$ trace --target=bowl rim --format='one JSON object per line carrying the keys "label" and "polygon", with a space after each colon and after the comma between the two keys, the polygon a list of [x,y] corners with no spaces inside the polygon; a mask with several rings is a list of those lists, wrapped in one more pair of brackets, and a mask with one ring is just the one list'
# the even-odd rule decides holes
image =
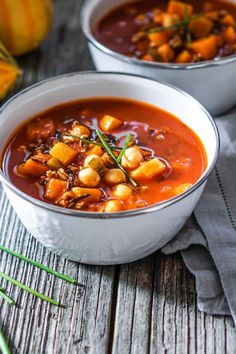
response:
{"label": "bowl rim", "polygon": [[44,209],[57,213],[72,216],[93,219],[112,219],[137,216],[163,209],[178,202],[179,201],[186,198],[206,182],[216,163],[219,155],[220,147],[220,137],[217,125],[209,112],[193,97],[182,90],[168,83],[162,81],[158,81],[144,76],[133,74],[127,74],[119,72],[107,72],[85,71],[83,72],[76,72],[64,74],[49,78],[29,86],[12,97],[0,108],[0,116],[8,106],[15,102],[14,100],[35,88],[42,86],[47,83],[75,76],[81,76],[92,75],[96,76],[105,75],[123,76],[134,77],[138,79],[145,80],[163,85],[175,90],[189,99],[194,104],[198,106],[203,112],[211,123],[215,135],[216,147],[212,161],[197,182],[185,192],[177,196],[162,202],[158,203],[138,209],[134,209],[112,213],[104,213],[73,210],[57,206],[35,198],[17,188],[8,178],[0,165],[0,182],[7,186],[11,191],[24,200]]}
{"label": "bowl rim", "polygon": [[171,63],[166,63],[150,62],[126,56],[111,49],[107,47],[97,40],[93,34],[91,27],[89,25],[88,21],[90,14],[89,8],[94,4],[98,3],[98,1],[102,2],[102,0],[85,0],[81,10],[80,17],[81,27],[84,34],[88,42],[94,46],[100,51],[116,59],[127,63],[132,65],[150,68],[157,68],[167,70],[173,69],[178,70],[192,70],[202,68],[208,68],[217,66],[221,65],[225,65],[236,61],[236,54],[221,58],[194,63],[181,64]]}

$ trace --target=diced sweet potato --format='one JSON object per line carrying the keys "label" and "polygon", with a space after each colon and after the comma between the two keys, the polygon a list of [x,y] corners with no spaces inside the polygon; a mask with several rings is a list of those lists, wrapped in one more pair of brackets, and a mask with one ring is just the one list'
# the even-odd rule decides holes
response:
{"label": "diced sweet potato", "polygon": [[197,54],[201,55],[202,59],[206,60],[210,60],[214,58],[216,56],[217,52],[217,43],[216,39],[214,35],[213,35],[206,38],[200,39],[193,42],[192,41],[191,47],[193,51]]}
{"label": "diced sweet potato", "polygon": [[56,143],[49,152],[52,157],[56,158],[65,166],[69,164],[75,159],[78,154],[78,152],[73,148],[64,143],[60,142],[58,143]]}
{"label": "diced sweet potato", "polygon": [[201,18],[196,18],[195,20],[191,21],[189,27],[191,32],[197,39],[205,37],[209,35],[213,27],[213,22],[210,20],[204,17],[199,17]]}
{"label": "diced sweet potato", "polygon": [[169,62],[173,60],[175,56],[175,53],[171,48],[169,44],[164,44],[160,46],[157,51],[158,55],[161,57],[164,62]]}
{"label": "diced sweet potato", "polygon": [[163,44],[168,43],[169,37],[169,33],[168,35],[167,31],[163,31],[165,32],[159,32],[149,33],[148,36],[149,40],[156,46],[161,46]]}
{"label": "diced sweet potato", "polygon": [[30,123],[29,124],[27,127],[27,134],[30,141],[33,141],[37,139],[41,139],[43,140],[53,135],[55,135],[54,134],[56,130],[54,123],[52,120],[53,119],[48,118],[44,119],[38,118],[37,119]]}
{"label": "diced sweet potato", "polygon": [[130,173],[132,178],[137,179],[151,179],[161,175],[165,173],[166,169],[166,165],[159,159],[157,158],[155,158],[151,160],[143,163],[141,166],[134,170]]}
{"label": "diced sweet potato", "polygon": [[236,22],[234,18],[231,14],[227,14],[226,17],[225,15],[221,21],[221,23],[227,26],[235,26],[236,24]]}
{"label": "diced sweet potato", "polygon": [[226,28],[224,32],[223,37],[226,42],[230,44],[236,43],[236,31],[233,26],[230,26]]}
{"label": "diced sweet potato", "polygon": [[123,123],[121,120],[109,115],[104,115],[100,122],[100,125],[103,131],[108,132],[110,132],[114,130],[119,128]]}
{"label": "diced sweet potato", "polygon": [[103,147],[98,146],[94,146],[90,151],[89,149],[88,155],[90,155],[94,154],[100,156],[102,156],[104,153],[103,149],[101,148]]}
{"label": "diced sweet potato", "polygon": [[174,14],[178,15],[181,19],[184,19],[187,14],[188,17],[192,16],[193,12],[193,6],[189,4],[184,2],[176,1],[172,0],[174,1],[170,1],[168,5],[168,10],[167,10],[169,14]]}
{"label": "diced sweet potato", "polygon": [[47,172],[48,168],[48,167],[40,162],[34,160],[30,158],[24,163],[18,166],[18,173],[25,176],[35,177],[39,177],[43,175]]}
{"label": "diced sweet potato", "polygon": [[60,162],[57,158],[53,157],[47,162],[47,164],[50,169],[57,170],[62,167],[61,163]]}
{"label": "diced sweet potato", "polygon": [[182,64],[186,63],[190,63],[192,61],[192,57],[191,53],[187,50],[183,50],[176,58],[176,63]]}
{"label": "diced sweet potato", "polygon": [[93,202],[95,203],[100,201],[102,196],[102,192],[99,189],[91,188],[74,187],[73,189],[72,187],[72,191],[73,193],[75,198],[78,198],[83,196],[88,195],[84,200],[88,201],[89,202]]}
{"label": "diced sweet potato", "polygon": [[54,178],[50,179],[46,187],[45,198],[46,198],[52,201],[56,201],[67,189],[67,183],[68,182],[57,179],[52,179]]}

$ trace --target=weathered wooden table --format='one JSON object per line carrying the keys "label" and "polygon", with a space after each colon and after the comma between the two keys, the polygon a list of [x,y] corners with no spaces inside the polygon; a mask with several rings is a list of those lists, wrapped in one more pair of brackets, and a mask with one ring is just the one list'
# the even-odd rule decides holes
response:
{"label": "weathered wooden table", "polygon": [[[0,325],[4,330],[13,353],[28,354],[52,353],[59,354],[89,353],[98,354],[108,353],[119,354],[133,353],[138,354],[148,353],[157,354],[214,353],[223,354],[236,353],[236,334],[231,317],[213,317],[197,311],[194,280],[185,267],[179,255],[167,257],[158,252],[141,261],[121,266],[102,267],[81,265],[58,258],[45,249],[26,231],[17,218],[1,189],[0,194],[0,243],[29,257],[79,279],[85,286],[85,291],[78,287],[70,285],[7,255],[0,253],[0,270],[34,288],[55,298],[59,298],[67,305],[66,309],[51,306],[25,293],[1,279],[0,283],[17,302],[18,307],[11,307],[0,299]],[[82,0],[56,0],[55,5],[55,18],[53,30],[41,49],[20,59],[20,63],[25,72],[17,90],[22,88],[45,78],[68,72],[94,69],[80,28],[79,17]]]}

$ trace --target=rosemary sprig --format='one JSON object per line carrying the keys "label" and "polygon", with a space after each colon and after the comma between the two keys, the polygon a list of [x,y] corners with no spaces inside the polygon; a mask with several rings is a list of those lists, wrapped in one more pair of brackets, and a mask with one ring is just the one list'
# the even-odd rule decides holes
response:
{"label": "rosemary sprig", "polygon": [[183,20],[175,23],[175,24],[169,26],[163,27],[157,27],[147,31],[148,35],[150,33],[162,32],[174,29],[178,29],[186,27],[188,27],[189,23],[196,19],[201,17],[205,15],[204,13],[200,13],[195,15],[194,15]]}
{"label": "rosemary sprig", "polygon": [[11,353],[5,338],[1,330],[0,331],[0,348],[3,354],[11,354]]}
{"label": "rosemary sprig", "polygon": [[[103,147],[103,145],[99,143],[95,142],[97,141],[87,139],[82,137],[80,137],[76,135],[68,134],[64,134],[64,136],[71,137],[75,139],[81,140],[82,141],[88,144],[90,144],[98,146]],[[120,147],[115,146],[111,146],[109,147],[113,150],[122,150],[122,148]]]}
{"label": "rosemary sprig", "polygon": [[121,160],[122,158],[122,157],[124,154],[128,146],[131,139],[131,135],[129,133],[126,137],[124,144],[124,146],[119,155],[117,159],[118,164]]}
{"label": "rosemary sprig", "polygon": [[11,305],[15,305],[15,301],[9,296],[8,296],[3,288],[0,288],[0,297],[1,297]]}
{"label": "rosemary sprig", "polygon": [[28,263],[42,270],[46,271],[46,272],[55,276],[58,278],[59,278],[72,284],[81,286],[83,285],[79,283],[74,279],[68,276],[58,272],[42,264],[30,259],[29,258],[11,250],[1,245],[0,246],[0,250],[15,257]]}
{"label": "rosemary sprig", "polygon": [[51,298],[32,289],[16,280],[7,275],[0,271],[0,277],[4,278],[5,279],[18,287],[31,294],[41,299],[42,300],[47,302],[56,306],[60,306],[62,307],[64,306],[57,301]]}
{"label": "rosemary sprig", "polygon": [[123,172],[126,176],[130,182],[134,187],[138,187],[138,185],[132,178],[129,174],[117,160],[117,159],[109,145],[106,141],[102,133],[98,128],[96,131],[99,138],[102,144],[107,151],[108,153],[117,165]]}

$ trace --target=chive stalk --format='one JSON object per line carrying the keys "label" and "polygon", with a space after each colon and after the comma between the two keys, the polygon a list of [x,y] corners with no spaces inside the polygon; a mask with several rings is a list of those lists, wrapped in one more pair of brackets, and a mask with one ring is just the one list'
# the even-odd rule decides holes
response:
{"label": "chive stalk", "polygon": [[128,147],[129,143],[131,139],[131,135],[129,133],[126,137],[124,144],[124,146],[119,155],[117,159],[118,164],[121,160],[123,155]]}
{"label": "chive stalk", "polygon": [[70,283],[76,285],[82,286],[82,284],[78,283],[76,280],[68,276],[58,272],[42,264],[30,259],[29,258],[11,250],[1,245],[0,246],[0,250],[17,258],[21,260],[25,261],[25,262],[37,267],[38,268],[45,271],[50,274],[54,275],[54,276]]}
{"label": "chive stalk", "polygon": [[0,348],[2,352],[2,354],[11,354],[11,353],[5,338],[1,330],[0,331]]}
{"label": "chive stalk", "polygon": [[41,299],[42,300],[47,302],[53,305],[58,306],[64,306],[57,301],[45,295],[38,292],[23,284],[7,275],[0,271],[0,277],[4,278],[5,279],[18,287],[31,294]]}
{"label": "chive stalk", "polygon": [[9,296],[8,296],[3,288],[0,288],[0,297],[1,297],[11,305],[15,305],[15,301]]}
{"label": "chive stalk", "polygon": [[138,187],[138,185],[132,178],[119,162],[118,162],[116,157],[111,149],[109,145],[105,139],[102,133],[98,128],[96,131],[99,138],[102,144],[107,151],[109,155],[110,155],[113,160],[126,176],[130,182],[134,187]]}

